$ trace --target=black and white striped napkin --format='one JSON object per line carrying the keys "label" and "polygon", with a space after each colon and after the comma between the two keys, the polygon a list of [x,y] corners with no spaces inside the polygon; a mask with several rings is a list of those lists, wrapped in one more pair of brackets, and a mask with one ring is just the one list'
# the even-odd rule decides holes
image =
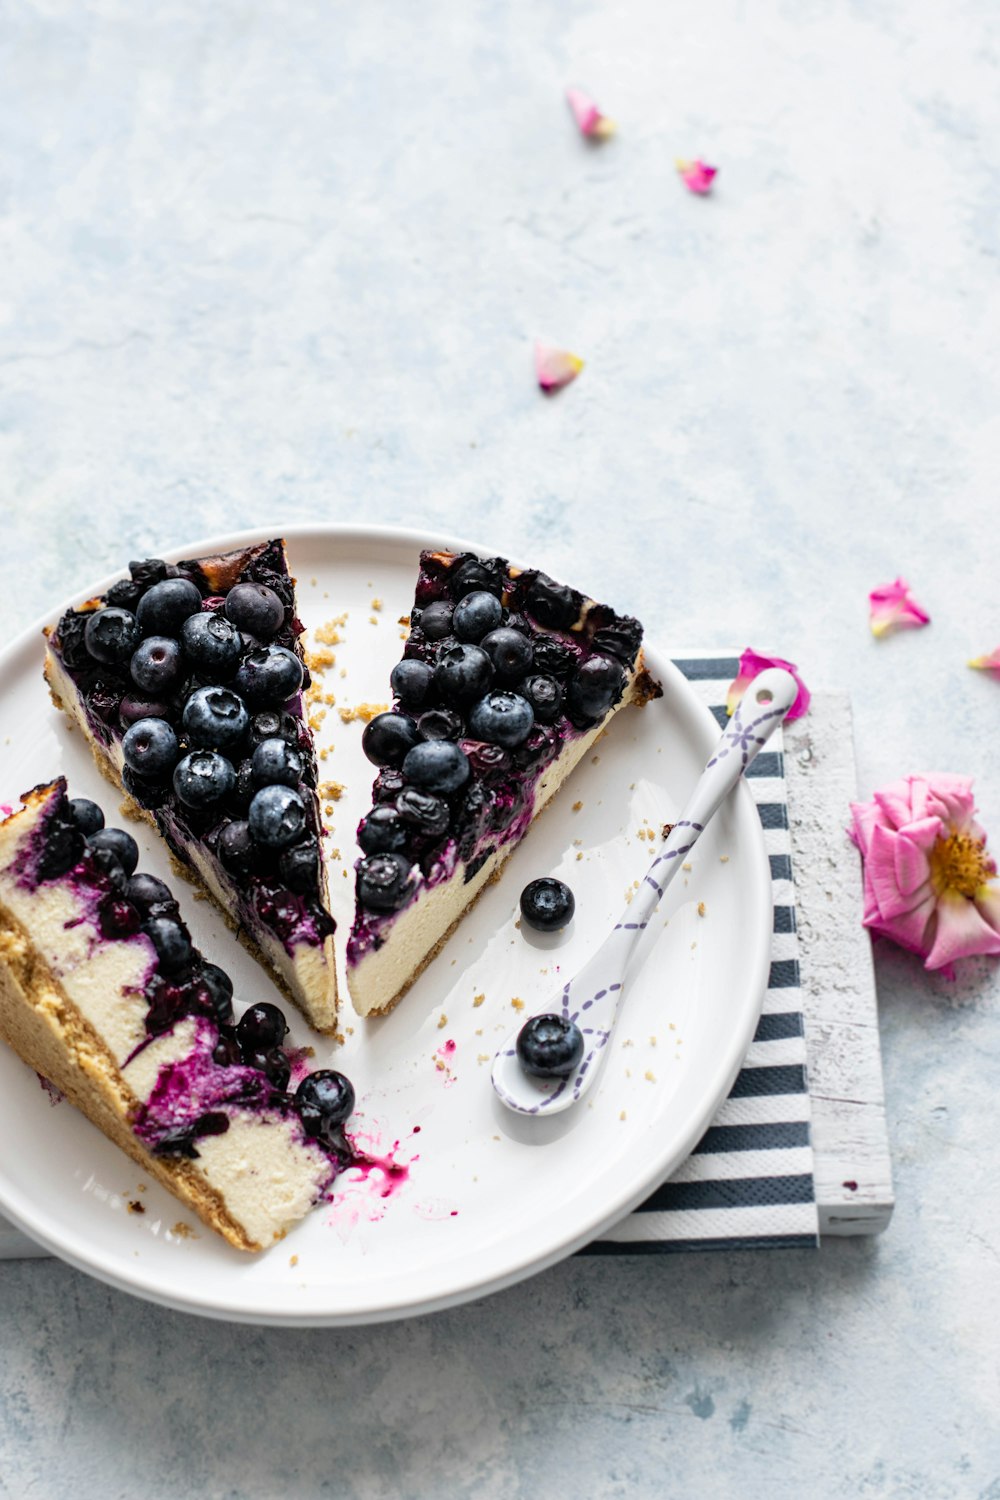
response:
{"label": "black and white striped napkin", "polygon": [[[771,869],[774,915],[769,983],[754,1040],[730,1094],[688,1160],[643,1205],[582,1253],[637,1253],[736,1248],[812,1247],[818,1244],[818,1222],[810,1138],[810,1118],[788,809],[781,728],[747,772],[747,782],[759,813]],[[737,657],[682,658],[674,662],[722,727],[727,721],[724,697],[739,668]]]}

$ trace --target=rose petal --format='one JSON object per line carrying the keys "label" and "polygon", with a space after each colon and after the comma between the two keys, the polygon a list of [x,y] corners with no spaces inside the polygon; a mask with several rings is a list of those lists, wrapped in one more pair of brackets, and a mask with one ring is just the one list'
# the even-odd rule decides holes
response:
{"label": "rose petal", "polygon": [[988,672],[1000,680],[1000,646],[988,654],[969,660],[967,665],[971,668]]}
{"label": "rose petal", "polygon": [[566,98],[580,132],[588,138],[606,138],[614,134],[616,128],[614,122],[602,114],[594,100],[587,93],[575,88],[567,88]]}
{"label": "rose petal", "polygon": [[975,902],[955,891],[946,891],[938,898],[936,910],[937,922],[934,943],[925,960],[925,967],[930,970],[949,967],[956,959],[981,954],[1000,954],[1000,934],[985,919]]}
{"label": "rose petal", "polygon": [[690,161],[678,159],[675,164],[681,179],[690,192],[699,195],[707,195],[711,190],[714,178],[717,174],[718,169],[699,159]]}
{"label": "rose petal", "polygon": [[727,714],[730,718],[749,685],[760,672],[770,667],[779,667],[791,673],[798,686],[798,693],[785,719],[792,721],[802,716],[807,712],[811,699],[811,694],[799,675],[797,666],[781,658],[765,656],[750,648],[745,648],[740,658],[738,673],[727,690],[726,706]]}
{"label": "rose petal", "polygon": [[584,367],[584,361],[568,351],[536,342],[535,349],[535,361],[537,378],[540,388],[546,392],[557,390],[572,382]]}
{"label": "rose petal", "polygon": [[895,629],[916,628],[930,623],[930,617],[912,597],[907,582],[898,577],[893,583],[880,586],[869,593],[870,625],[873,635],[880,637]]}

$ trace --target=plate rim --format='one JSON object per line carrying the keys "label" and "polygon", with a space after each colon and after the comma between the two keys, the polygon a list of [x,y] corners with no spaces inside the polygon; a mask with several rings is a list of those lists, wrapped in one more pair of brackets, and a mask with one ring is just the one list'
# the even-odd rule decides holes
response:
{"label": "plate rim", "polygon": [[[50,1213],[39,1218],[0,1172],[0,1210],[20,1229],[59,1258],[108,1285],[169,1309],[222,1321],[261,1326],[317,1327],[360,1326],[432,1313],[498,1292],[549,1268],[590,1243],[629,1214],[685,1160],[710,1123],[742,1067],[763,1005],[770,960],[770,931],[762,925],[755,953],[741,956],[741,968],[757,1001],[746,1006],[741,1025],[732,1027],[720,1049],[726,1061],[720,1087],[706,1091],[701,1109],[692,1113],[678,1143],[668,1157],[657,1156],[655,1168],[643,1175],[641,1185],[550,1251],[519,1256],[506,1269],[429,1296],[382,1298],[376,1306],[343,1310],[270,1310],[244,1298],[223,1303],[191,1286],[181,1296],[154,1273],[144,1278],[141,1267],[119,1266],[116,1259],[91,1244],[77,1249],[78,1232],[68,1229],[63,1237],[49,1225]],[[161,555],[169,561],[230,550],[266,539],[337,541],[476,552],[482,555],[503,555],[495,547],[436,530],[378,524],[314,521],[275,526],[256,526],[210,536],[165,549]],[[26,648],[37,644],[41,631],[78,603],[101,594],[122,575],[116,570],[37,617],[0,651],[0,672],[12,665]],[[718,726],[681,672],[655,642],[643,641],[654,674],[671,679],[671,688],[696,711],[694,716],[705,726],[705,754],[710,750]],[[772,907],[770,872],[762,830],[748,786],[742,780],[736,791],[742,820],[747,821],[757,874],[751,885],[765,893],[764,914]]]}

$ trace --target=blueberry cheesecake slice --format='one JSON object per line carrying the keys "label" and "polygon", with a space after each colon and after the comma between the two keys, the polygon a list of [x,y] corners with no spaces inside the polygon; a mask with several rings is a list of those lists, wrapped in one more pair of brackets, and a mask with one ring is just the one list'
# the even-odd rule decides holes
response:
{"label": "blueberry cheesecake slice", "polygon": [[370,720],[363,737],[364,752],[377,767],[371,810],[358,827],[362,856],[356,866],[356,912],[347,950],[348,985],[355,1010],[364,1015],[385,1012],[400,999],[501,866],[537,816],[619,709],[629,703],[642,705],[662,691],[643,666],[641,625],[538,571],[518,569],[502,558],[427,551],[422,556],[404,656],[391,673],[392,709]]}
{"label": "blueberry cheesecake slice", "polygon": [[309,684],[300,646],[294,587],[280,539],[227,553],[168,565],[158,559],[131,563],[129,577],[114,584],[105,595],[67,612],[47,636],[45,674],[54,700],[81,728],[102,771],[160,831],[172,852],[205,887],[244,942],[319,1031],[336,1031],[337,994],[326,873],[320,850],[321,831],[314,745],[303,711],[302,689]]}
{"label": "blueberry cheesecake slice", "polygon": [[353,1089],[344,1076],[330,1069],[306,1074],[290,1094],[291,1060],[281,1045],[287,1029],[280,1008],[266,1002],[251,1005],[235,1021],[230,979],[195,949],[167,884],[136,869],[138,849],[127,831],[105,828],[103,814],[94,802],[69,798],[61,778],[24,795],[22,808],[0,823],[0,1035],[30,1067],[56,1086],[109,1138],[239,1250],[267,1249],[325,1196],[352,1153],[342,1128],[354,1105]]}

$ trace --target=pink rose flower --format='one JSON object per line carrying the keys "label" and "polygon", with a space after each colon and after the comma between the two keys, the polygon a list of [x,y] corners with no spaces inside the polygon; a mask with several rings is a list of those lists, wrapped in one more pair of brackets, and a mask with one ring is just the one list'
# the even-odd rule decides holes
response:
{"label": "pink rose flower", "polygon": [[862,854],[864,878],[864,926],[924,958],[926,969],[951,971],[955,959],[977,954],[1000,954],[1000,887],[995,883],[996,863],[986,852],[986,833],[976,821],[971,778],[944,773],[922,773],[901,778],[875,794],[870,802],[851,804],[853,826],[847,830]]}

